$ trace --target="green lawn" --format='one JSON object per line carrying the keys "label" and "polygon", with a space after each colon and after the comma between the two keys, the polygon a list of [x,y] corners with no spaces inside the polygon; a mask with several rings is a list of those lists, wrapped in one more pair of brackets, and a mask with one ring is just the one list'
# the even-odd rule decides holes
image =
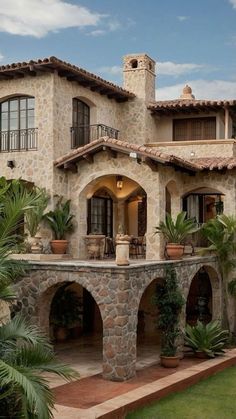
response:
{"label": "green lawn", "polygon": [[173,394],[147,407],[138,410],[132,413],[128,414],[127,419],[184,419],[236,419],[236,367],[231,367],[193,386],[182,392]]}

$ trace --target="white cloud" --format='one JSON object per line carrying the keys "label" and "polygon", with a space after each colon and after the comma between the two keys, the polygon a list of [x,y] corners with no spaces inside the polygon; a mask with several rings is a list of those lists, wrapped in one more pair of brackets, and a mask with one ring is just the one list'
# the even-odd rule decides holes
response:
{"label": "white cloud", "polygon": [[0,52],[0,60],[1,62],[4,58],[4,57]]}
{"label": "white cloud", "polygon": [[[177,77],[182,76],[182,75],[202,70],[207,68],[207,66],[199,64],[190,63],[180,64],[168,61],[164,62],[157,62],[156,67],[157,76],[159,75],[163,75]],[[97,70],[98,72],[110,75],[117,75],[122,73],[122,67],[120,66],[105,66],[98,69]]]}
{"label": "white cloud", "polygon": [[228,1],[232,4],[233,8],[236,8],[236,0],[230,0]]}
{"label": "white cloud", "polygon": [[88,35],[96,37],[98,36],[102,36],[106,34],[106,31],[105,30],[97,29],[98,30],[94,30],[89,33],[88,34]]}
{"label": "white cloud", "polygon": [[185,21],[189,19],[189,16],[180,15],[182,16],[177,16],[177,19],[182,22],[183,21]]}
{"label": "white cloud", "polygon": [[167,62],[157,62],[156,66],[157,70],[157,75],[164,75],[177,77],[186,74],[193,72],[200,71],[206,68],[206,66],[201,64],[189,63],[181,63],[183,64],[176,63],[169,61],[165,61]]}
{"label": "white cloud", "polygon": [[86,34],[88,35],[95,36],[95,37],[100,36],[102,36],[110,32],[113,32],[121,28],[121,24],[118,21],[114,20],[115,21],[110,21],[106,22],[106,28],[104,29],[100,29],[94,30]]}
{"label": "white cloud", "polygon": [[104,67],[100,67],[98,70],[97,68],[97,72],[105,74],[114,75],[121,75],[122,73],[122,67],[118,66],[105,66]]}
{"label": "white cloud", "polygon": [[158,88],[156,91],[156,100],[165,100],[178,99],[182,92],[184,85],[187,84],[191,86],[194,95],[196,99],[236,99],[236,82],[224,80],[207,80],[200,79],[196,80],[190,80],[185,83],[177,84],[165,87]]}
{"label": "white cloud", "polygon": [[95,26],[99,24],[103,16],[97,13],[90,11],[88,8],[66,2],[62,0],[0,0],[0,31],[12,34],[25,36],[30,35],[39,38],[45,36],[49,32],[55,32],[61,29],[75,27]]}

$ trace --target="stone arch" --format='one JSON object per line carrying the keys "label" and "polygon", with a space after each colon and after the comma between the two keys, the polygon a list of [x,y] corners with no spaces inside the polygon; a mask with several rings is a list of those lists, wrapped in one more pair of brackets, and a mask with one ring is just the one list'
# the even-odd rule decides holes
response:
{"label": "stone arch", "polygon": [[[212,320],[221,319],[222,317],[222,293],[221,276],[217,266],[210,264],[206,264],[197,264],[191,267],[190,274],[188,277],[186,285],[183,290],[184,295],[186,302],[188,297],[191,285],[197,273],[202,269],[204,269],[208,275],[210,281],[212,293]],[[187,308],[184,307],[184,314]],[[185,313],[184,316],[185,318]]]}
{"label": "stone arch", "polygon": [[49,318],[51,305],[53,298],[60,287],[66,283],[76,283],[80,285],[90,293],[93,298],[99,309],[102,320],[104,319],[105,315],[104,309],[98,298],[98,294],[94,288],[89,284],[78,276],[73,275],[73,277],[69,280],[65,278],[61,277],[55,277],[53,280],[49,278],[42,283],[40,287],[40,293],[37,297],[35,302],[36,314],[40,328],[49,336]]}
{"label": "stone arch", "polygon": [[17,92],[13,93],[8,95],[6,95],[0,98],[0,103],[1,103],[8,100],[9,99],[17,98],[22,97],[31,98],[35,98],[35,96],[31,95],[30,95],[27,93],[15,93]]}
{"label": "stone arch", "polygon": [[[118,222],[120,210],[119,203],[120,202],[127,200],[129,196],[139,188],[146,194],[145,185],[139,183],[134,177],[129,175],[124,169],[117,168],[104,174],[97,173],[97,175],[95,178],[94,174],[90,174],[86,182],[80,189],[77,193],[76,199],[78,203],[77,206],[78,210],[77,217],[77,221],[78,229],[80,236],[77,240],[77,248],[79,248],[79,257],[86,258],[87,254],[84,241],[83,241],[82,237],[87,235],[87,200],[91,198],[95,192],[101,188],[105,187],[112,198],[116,207],[114,214],[116,213],[114,226],[116,225],[113,232],[115,237],[118,230],[119,224],[124,224],[123,221]],[[127,180],[127,189],[124,188],[116,193],[114,191],[115,186],[109,183],[112,181],[114,183],[117,176],[122,176],[124,181]],[[72,238],[78,237],[77,233],[75,232]]]}

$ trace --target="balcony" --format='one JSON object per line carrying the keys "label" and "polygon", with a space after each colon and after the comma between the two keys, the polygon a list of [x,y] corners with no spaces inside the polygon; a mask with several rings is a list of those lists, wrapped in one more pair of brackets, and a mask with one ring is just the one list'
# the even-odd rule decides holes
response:
{"label": "balcony", "polygon": [[70,130],[71,132],[71,148],[75,148],[80,147],[102,137],[107,136],[111,138],[118,139],[119,130],[118,132],[118,130],[108,126],[101,124],[96,124],[92,125],[81,125],[73,127],[72,126]]}
{"label": "balcony", "polygon": [[18,151],[37,150],[38,130],[37,128],[29,128],[25,129],[6,131],[0,131],[0,152],[14,152]]}

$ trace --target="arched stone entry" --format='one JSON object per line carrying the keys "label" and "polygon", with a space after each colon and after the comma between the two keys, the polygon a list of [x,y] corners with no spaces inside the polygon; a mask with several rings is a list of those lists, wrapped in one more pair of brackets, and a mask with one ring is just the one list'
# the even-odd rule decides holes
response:
{"label": "arched stone entry", "polygon": [[[86,186],[80,194],[79,199],[79,208],[78,217],[82,216],[82,212],[86,213],[86,218],[83,214],[83,223],[80,223],[79,232],[79,250],[80,257],[86,258],[91,257],[85,244],[88,238],[84,239],[87,235],[102,235],[107,238],[105,249],[105,256],[110,255],[112,247],[111,240],[113,244],[113,256],[114,254],[114,238],[118,232],[122,232],[131,236],[137,239],[137,249],[140,255],[145,257],[145,237],[147,229],[147,196],[145,191],[142,186],[132,179],[126,176],[111,174],[96,178]],[[75,232],[74,237],[78,234]]]}
{"label": "arched stone entry", "polygon": [[210,280],[207,271],[203,268],[201,268],[194,277],[191,284],[186,304],[186,323],[191,325],[195,325],[198,320],[207,323],[212,320],[212,289]]}
{"label": "arched stone entry", "polygon": [[39,312],[39,322],[40,326],[47,330],[51,340],[54,342],[60,340],[60,336],[61,328],[64,335],[64,340],[80,338],[81,336],[88,335],[88,336],[95,335],[102,337],[102,321],[99,308],[91,294],[83,287],[79,284],[74,282],[65,282],[51,287],[42,294]]}
{"label": "arched stone entry", "polygon": [[220,274],[218,270],[217,264],[204,264],[204,263],[200,266],[195,264],[195,269],[191,269],[189,272],[188,284],[184,290],[184,296],[187,304],[183,308],[181,318],[181,324],[183,328],[185,327],[187,310],[188,298],[191,292],[191,287],[195,280],[199,281],[195,278],[199,278],[199,272],[202,277],[201,281],[204,281],[204,292],[208,295],[209,301],[208,306],[210,314],[208,318],[210,320],[222,320],[222,289],[221,278]]}
{"label": "arched stone entry", "polygon": [[[165,268],[167,264],[174,264],[180,288],[186,300],[188,296],[192,280],[198,271],[202,268],[208,273],[212,289],[212,319],[221,319],[222,309],[221,281],[216,258],[209,256],[208,257],[190,258],[176,262],[161,261],[157,262],[138,262],[126,268],[116,266],[112,264],[103,264],[95,262],[71,261],[43,263],[39,262],[33,264],[30,273],[15,285],[15,292],[21,305],[21,313],[33,324],[39,324],[40,311],[48,310],[56,289],[65,283],[76,283],[85,288],[93,297],[99,308],[103,323],[103,372],[104,378],[112,380],[123,381],[128,379],[135,375],[136,365],[136,352],[138,312],[143,294],[149,285],[157,278],[163,278],[165,274]],[[46,330],[48,323],[47,316],[42,316],[41,324]],[[185,327],[185,307],[181,316],[181,327]]]}

